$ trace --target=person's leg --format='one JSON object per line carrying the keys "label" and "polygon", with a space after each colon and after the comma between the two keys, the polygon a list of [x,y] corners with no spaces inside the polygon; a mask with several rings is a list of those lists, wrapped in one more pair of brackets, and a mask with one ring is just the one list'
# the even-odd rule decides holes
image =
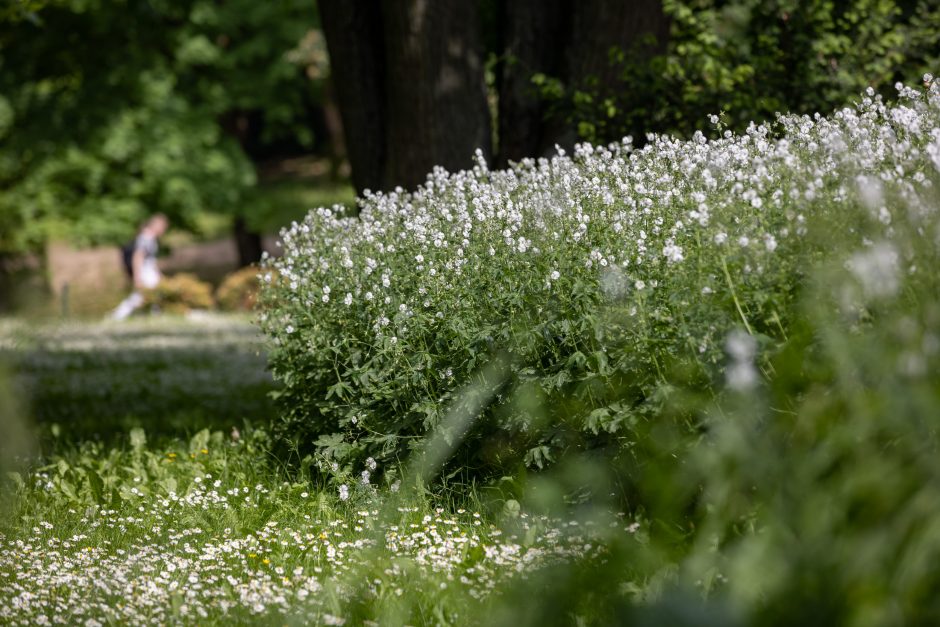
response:
{"label": "person's leg", "polygon": [[111,314],[111,318],[115,320],[123,320],[129,316],[139,307],[144,303],[144,296],[135,290],[115,308]]}

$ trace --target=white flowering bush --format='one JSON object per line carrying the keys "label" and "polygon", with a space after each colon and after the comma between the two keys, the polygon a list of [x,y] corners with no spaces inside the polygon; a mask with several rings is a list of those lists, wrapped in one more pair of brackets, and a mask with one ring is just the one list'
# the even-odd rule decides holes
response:
{"label": "white flowering bush", "polygon": [[605,447],[628,451],[657,419],[676,420],[695,432],[699,409],[674,411],[677,387],[709,397],[751,386],[767,375],[765,357],[785,344],[806,279],[827,263],[843,263],[857,279],[857,290],[845,292],[846,305],[870,312],[869,300],[898,294],[908,276],[928,269],[917,256],[936,249],[934,187],[940,168],[940,87],[927,75],[922,91],[898,85],[898,102],[887,105],[870,90],[857,106],[826,116],[781,116],[772,124],[752,125],[744,134],[731,134],[714,116],[715,139],[698,134],[688,141],[653,135],[643,150],[633,150],[630,139],[608,147],[583,145],[549,159],[526,160],[505,171],[489,171],[481,158],[472,170],[454,173],[436,169],[416,192],[365,193],[356,216],[346,216],[339,207],[318,209],[282,233],[284,256],[266,261],[266,270],[279,278],[263,287],[261,325],[272,341],[270,360],[284,411],[281,434],[340,463],[401,458],[460,399],[459,388],[498,354],[511,365],[453,461],[485,472],[500,472],[521,462],[541,468],[567,449]]}

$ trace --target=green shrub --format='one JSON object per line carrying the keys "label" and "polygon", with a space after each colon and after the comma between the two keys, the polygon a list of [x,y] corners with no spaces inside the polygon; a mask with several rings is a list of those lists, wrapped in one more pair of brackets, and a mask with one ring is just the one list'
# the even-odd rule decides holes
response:
{"label": "green shrub", "polygon": [[685,137],[704,127],[705,116],[722,112],[727,123],[735,130],[743,130],[751,120],[770,120],[780,111],[798,113],[829,112],[843,106],[869,85],[887,95],[897,81],[914,82],[940,62],[935,33],[940,25],[940,5],[926,0],[847,0],[839,2],[820,0],[664,0],[663,7],[672,24],[667,51],[650,61],[627,50],[612,50],[608,61],[620,71],[618,83],[599,88],[594,77],[584,75],[578,83],[563,84],[554,76],[534,74],[534,85],[548,104],[553,116],[570,122],[584,141],[603,142],[629,135],[639,139],[649,132],[678,133]]}
{"label": "green shrub", "polygon": [[179,273],[172,276],[163,278],[156,288],[144,291],[145,306],[155,307],[164,313],[183,314],[195,309],[211,309],[214,305],[211,285],[199,279],[194,275],[189,273]]}
{"label": "green shrub", "polygon": [[[940,518],[940,465],[938,427],[940,412],[940,275],[938,262],[938,199],[935,195],[924,215],[895,221],[891,240],[835,257],[808,277],[787,323],[787,337],[761,365],[768,375],[752,379],[749,339],[740,333],[730,336],[727,385],[736,389],[706,400],[687,387],[673,395],[673,406],[697,405],[704,417],[699,435],[670,428],[665,411],[637,437],[636,454],[619,459],[575,454],[553,469],[515,482],[524,510],[548,501],[559,511],[571,511],[560,495],[581,495],[581,511],[626,507],[640,516],[641,543],[609,533],[604,561],[586,560],[539,574],[508,593],[498,624],[540,625],[561,614],[596,617],[592,624],[634,624],[638,614],[652,613],[644,624],[695,625],[932,625],[940,615],[937,522]],[[524,602],[537,594],[547,602],[535,605]],[[635,488],[623,498],[624,479]]]}
{"label": "green shrub", "polygon": [[[790,116],[709,142],[699,133],[690,142],[657,136],[639,152],[624,144],[606,147],[578,146],[574,155],[524,162],[508,171],[488,171],[482,163],[471,171],[449,174],[437,169],[419,191],[366,195],[355,219],[321,208],[283,233],[285,256],[266,263],[281,279],[262,291],[262,326],[272,338],[271,367],[283,385],[281,434],[302,449],[313,448],[346,464],[370,456],[383,461],[404,455],[453,408],[469,402],[462,386],[484,387],[487,399],[452,462],[479,474],[505,474],[522,463],[539,469],[567,451],[603,449],[634,454],[649,426],[663,419],[692,435],[701,430],[705,403],[677,404],[677,389],[709,399],[724,393],[726,377],[734,389],[755,385],[769,370],[768,360],[792,331],[797,294],[820,263],[847,259],[865,249],[876,255],[858,272],[872,274],[876,290],[896,288],[877,282],[910,270],[912,244],[901,236],[928,241],[934,232],[912,226],[935,211],[927,202],[940,166],[940,98],[936,85],[927,93],[902,87],[900,104],[886,106],[872,91],[856,109],[844,109],[829,117]],[[507,366],[500,377],[482,377],[479,370],[497,356]]]}
{"label": "green shrub", "polygon": [[[709,436],[690,458],[702,486],[701,527],[689,559],[691,581],[699,577],[713,585],[711,593],[734,604],[755,625],[823,624],[844,625],[934,624],[940,617],[940,607],[935,592],[940,584],[940,574],[933,565],[940,557],[940,537],[936,532],[940,511],[938,419],[940,412],[940,285],[936,212],[940,203],[933,202],[930,219],[898,220],[892,244],[877,244],[821,271],[808,286],[790,339],[768,365],[774,373],[766,382],[727,402],[707,420]],[[928,224],[931,234],[924,238],[915,230]]]}
{"label": "green shrub", "polygon": [[258,277],[259,271],[257,267],[249,266],[236,271],[227,276],[215,291],[215,299],[220,309],[227,311],[249,311],[254,308],[260,286]]}

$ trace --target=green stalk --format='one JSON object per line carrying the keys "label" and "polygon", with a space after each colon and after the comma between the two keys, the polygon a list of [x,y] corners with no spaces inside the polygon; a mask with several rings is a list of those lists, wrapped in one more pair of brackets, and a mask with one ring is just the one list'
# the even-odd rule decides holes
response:
{"label": "green stalk", "polygon": [[726,258],[722,255],[721,259],[723,271],[734,302],[739,315],[742,320],[746,330],[749,335],[754,335],[753,331],[746,317],[739,300],[726,262]]}

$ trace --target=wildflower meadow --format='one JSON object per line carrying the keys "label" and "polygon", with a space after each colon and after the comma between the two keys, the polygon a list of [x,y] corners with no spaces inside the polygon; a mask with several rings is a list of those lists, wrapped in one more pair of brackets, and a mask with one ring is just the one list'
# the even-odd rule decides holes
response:
{"label": "wildflower meadow", "polygon": [[[0,353],[11,367],[0,375],[5,475],[0,531],[0,623],[14,625],[276,624],[365,625],[932,625],[940,620],[940,252],[940,83],[928,74],[917,87],[898,84],[890,100],[868,90],[852,106],[815,116],[784,114],[737,134],[718,113],[689,140],[657,134],[489,168],[482,154],[468,171],[433,170],[415,191],[365,192],[354,207],[322,207],[280,232],[283,254],[264,257],[255,317],[222,316],[79,326],[0,327]],[[19,420],[29,410],[39,418],[38,427]]]}

